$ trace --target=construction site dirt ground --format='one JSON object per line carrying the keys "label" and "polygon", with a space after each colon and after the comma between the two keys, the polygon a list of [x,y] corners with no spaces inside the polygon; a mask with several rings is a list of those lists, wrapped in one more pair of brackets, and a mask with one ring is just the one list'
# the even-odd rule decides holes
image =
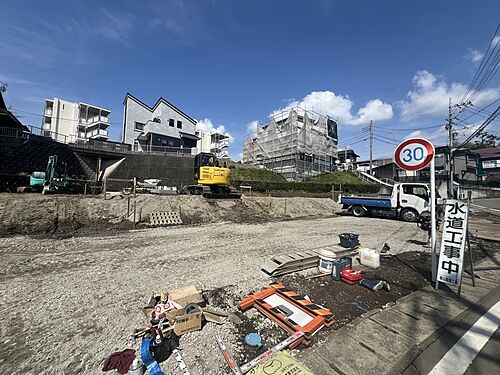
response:
{"label": "construction site dirt ground", "polygon": [[[269,257],[279,254],[337,244],[339,234],[345,232],[358,233],[363,246],[380,250],[386,242],[399,259],[383,260],[381,268],[370,275],[387,279],[392,287],[391,291],[372,292],[358,285],[350,286],[322,278],[308,280],[304,277],[318,270],[303,271],[281,278],[288,286],[333,310],[336,321],[334,328],[322,329],[311,345],[319,345],[331,330],[348,322],[368,310],[399,298],[427,284],[425,272],[429,261],[428,249],[424,247],[426,234],[413,223],[373,218],[356,218],[349,216],[318,217],[318,204],[324,205],[323,215],[333,214],[334,206],[327,199],[317,203],[304,203],[302,216],[307,216],[307,204],[315,214],[308,218],[282,221],[276,215],[269,222],[269,213],[252,222],[251,218],[243,223],[227,221],[162,228],[108,231],[105,235],[81,235],[74,237],[11,235],[0,239],[0,277],[2,296],[0,304],[0,321],[2,344],[0,351],[0,373],[19,374],[100,374],[103,362],[112,352],[130,348],[138,349],[138,343],[130,337],[133,329],[146,326],[147,321],[141,309],[152,293],[196,283],[202,286],[209,305],[219,309],[237,311],[235,306],[239,300],[269,285],[270,279],[259,268]],[[257,352],[247,348],[243,342],[244,334],[255,329],[263,335],[265,348],[270,347],[286,336],[283,330],[270,320],[251,309],[241,315],[244,323],[239,326],[229,322],[219,326],[207,322],[200,331],[181,336],[179,345],[192,374],[223,374],[228,370],[213,336],[218,332],[241,364]],[[174,357],[170,356],[161,366],[169,374],[181,374]],[[495,250],[491,243],[483,243],[483,248]]]}

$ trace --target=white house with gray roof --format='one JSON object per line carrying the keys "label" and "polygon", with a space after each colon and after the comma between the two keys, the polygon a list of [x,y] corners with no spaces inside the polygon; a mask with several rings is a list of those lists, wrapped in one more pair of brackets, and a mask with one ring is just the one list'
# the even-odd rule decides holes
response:
{"label": "white house with gray roof", "polygon": [[166,100],[162,96],[152,108],[129,93],[127,93],[124,102],[124,119],[122,133],[122,142],[131,145],[134,151],[158,152],[171,152],[192,153],[192,149],[196,148],[199,138],[196,133],[196,125],[197,121]]}

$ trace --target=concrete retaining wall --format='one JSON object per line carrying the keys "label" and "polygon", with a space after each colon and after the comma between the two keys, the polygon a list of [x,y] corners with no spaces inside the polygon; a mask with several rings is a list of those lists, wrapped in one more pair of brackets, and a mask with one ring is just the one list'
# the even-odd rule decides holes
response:
{"label": "concrete retaining wall", "polygon": [[78,159],[68,145],[56,142],[49,138],[32,135],[30,135],[28,139],[3,137],[0,138],[0,174],[8,174],[15,175],[24,174],[28,175],[35,171],[45,171],[49,156],[54,155],[58,155],[58,165],[62,166],[62,162],[67,165],[67,175],[82,178],[88,178],[87,172],[83,167]]}
{"label": "concrete retaining wall", "polygon": [[124,160],[118,166],[109,176],[111,178],[130,179],[134,177],[141,179],[153,178],[162,180],[162,185],[174,186],[181,187],[181,185],[195,184],[194,171],[194,157],[190,155],[185,155],[149,154],[131,154],[126,156]]}

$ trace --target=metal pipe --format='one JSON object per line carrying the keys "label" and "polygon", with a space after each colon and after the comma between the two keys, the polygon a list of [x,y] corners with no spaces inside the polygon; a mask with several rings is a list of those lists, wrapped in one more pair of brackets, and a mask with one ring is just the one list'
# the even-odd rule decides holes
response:
{"label": "metal pipe", "polygon": [[[437,272],[437,265],[436,242],[436,197],[435,174],[435,156],[433,155],[430,165],[430,173],[431,205],[431,247],[432,269],[432,281],[436,282]],[[438,287],[438,283],[436,283],[436,288]]]}

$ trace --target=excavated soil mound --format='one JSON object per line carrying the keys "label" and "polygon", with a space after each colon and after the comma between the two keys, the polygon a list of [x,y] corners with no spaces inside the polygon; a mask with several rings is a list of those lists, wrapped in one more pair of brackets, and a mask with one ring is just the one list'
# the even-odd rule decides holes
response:
{"label": "excavated soil mound", "polygon": [[[22,234],[62,237],[93,234],[100,235],[122,229],[131,229],[133,218],[133,198],[129,207],[128,197],[119,195],[107,200],[95,197],[64,195],[45,196],[40,194],[7,194],[0,194],[0,236]],[[331,199],[296,197],[292,198],[244,197],[240,200],[226,200],[210,201],[200,196],[170,196],[138,195],[136,203],[136,225],[148,227],[151,213],[157,211],[172,211],[179,212],[184,224],[196,224],[218,222],[256,223],[270,221],[308,217],[331,216],[340,211],[340,206]]]}

